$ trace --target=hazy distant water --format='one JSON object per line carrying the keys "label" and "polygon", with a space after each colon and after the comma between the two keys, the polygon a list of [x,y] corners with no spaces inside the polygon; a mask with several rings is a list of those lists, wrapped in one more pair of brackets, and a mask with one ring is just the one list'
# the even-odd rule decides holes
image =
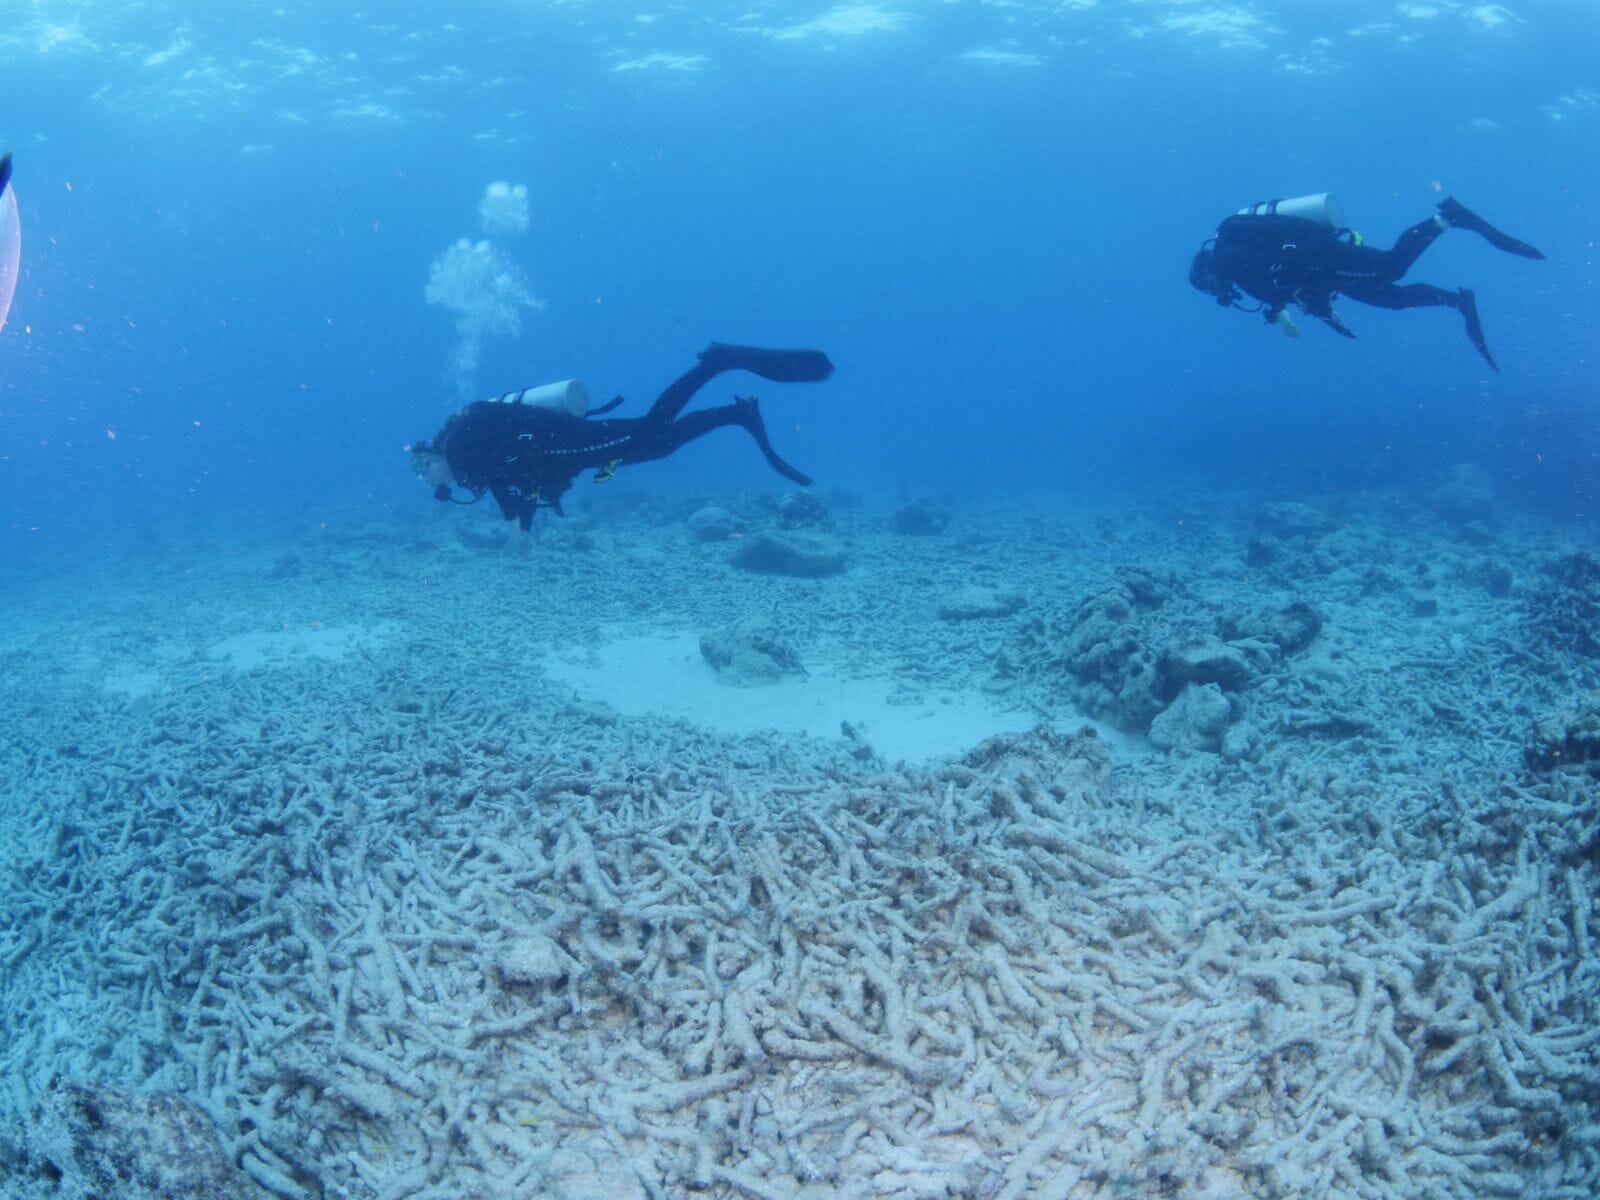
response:
{"label": "hazy distant water", "polygon": [[[824,346],[840,367],[826,389],[765,389],[778,448],[824,484],[952,493],[1157,485],[1188,475],[1196,486],[1339,489],[1419,482],[1459,459],[1475,459],[1506,487],[1565,515],[1593,512],[1600,420],[1595,213],[1600,211],[1600,13],[1593,5],[1070,3],[697,4],[669,10],[571,3],[405,7],[68,3],[23,7],[0,36],[7,95],[0,140],[14,150],[27,247],[13,315],[0,340],[0,539],[69,549],[170,514],[202,509],[244,523],[353,506],[425,506],[398,449],[440,422],[458,385],[482,394],[571,375],[644,404],[710,338]],[[1475,289],[1502,375],[1489,376],[1451,313],[1343,309],[1360,341],[1311,327],[1295,342],[1188,289],[1187,258],[1224,213],[1251,200],[1335,188],[1354,226],[1379,243],[1431,210],[1439,185],[1547,252],[1548,263],[1508,258],[1464,233],[1443,238],[1413,277]],[[730,434],[647,470],[673,486],[780,482]],[[489,184],[526,187],[525,227],[479,214]],[[426,295],[435,269],[463,239],[478,268]]]}

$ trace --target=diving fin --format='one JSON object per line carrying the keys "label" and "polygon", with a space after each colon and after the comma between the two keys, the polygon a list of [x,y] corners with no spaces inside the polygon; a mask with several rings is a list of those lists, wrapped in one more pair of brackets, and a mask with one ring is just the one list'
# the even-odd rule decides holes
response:
{"label": "diving fin", "polygon": [[1357,335],[1330,305],[1325,312],[1315,314],[1338,333],[1350,339],[1356,339]]}
{"label": "diving fin", "polygon": [[835,367],[822,351],[769,349],[714,342],[698,356],[702,363],[719,371],[744,370],[774,382],[813,382],[828,379]]}
{"label": "diving fin", "polygon": [[1317,296],[1304,297],[1298,302],[1306,313],[1321,320],[1338,333],[1348,338],[1355,339],[1357,335],[1344,321],[1333,308],[1331,293]]}
{"label": "diving fin", "polygon": [[1545,259],[1544,254],[1534,247],[1499,230],[1451,197],[1447,197],[1438,204],[1440,214],[1450,226],[1464,229],[1477,233],[1499,250],[1531,259]]}
{"label": "diving fin", "polygon": [[4,194],[12,174],[12,155],[9,151],[0,158],[0,197]]}
{"label": "diving fin", "polygon": [[1488,349],[1475,301],[1475,295],[1471,289],[1461,289],[1458,294],[1457,306],[1464,318],[1469,338],[1489,365],[1498,373],[1499,369]]}
{"label": "diving fin", "polygon": [[811,479],[779,457],[771,445],[756,397],[736,397],[735,404],[739,414],[739,423],[749,432],[770,465],[778,472],[801,486],[808,486],[812,483]]}

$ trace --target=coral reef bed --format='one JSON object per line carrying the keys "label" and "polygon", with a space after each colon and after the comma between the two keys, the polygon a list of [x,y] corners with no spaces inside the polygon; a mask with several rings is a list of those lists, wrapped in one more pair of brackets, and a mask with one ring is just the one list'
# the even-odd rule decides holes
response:
{"label": "coral reef bed", "polygon": [[[851,565],[826,578],[748,573],[686,521],[704,499],[678,507],[648,499],[557,527],[519,556],[459,519],[232,547],[172,546],[56,617],[43,571],[4,642],[10,720],[0,741],[0,817],[8,837],[0,943],[0,1193],[8,1197],[711,1197],[1590,1197],[1600,1176],[1600,972],[1594,924],[1600,833],[1593,759],[1528,752],[1535,729],[1571,747],[1596,666],[1563,618],[1594,598],[1552,595],[1567,538],[1516,527],[1494,534],[1388,505],[1265,529],[1259,513],[994,511],[907,536],[882,512],[832,514]],[[543,654],[631,621],[684,622],[709,631],[758,614],[803,658],[893,670],[907,687],[978,686],[1033,714],[1033,732],[971,740],[926,763],[888,762],[859,737],[738,736],[576,701],[535,669]],[[1083,649],[1086,602],[1149,669]],[[779,518],[760,498],[722,497],[730,535]],[[1199,694],[1222,698],[1215,738],[1182,734]],[[1016,602],[939,610],[977,586]],[[1085,712],[1124,728],[1126,744],[1085,730]]]}

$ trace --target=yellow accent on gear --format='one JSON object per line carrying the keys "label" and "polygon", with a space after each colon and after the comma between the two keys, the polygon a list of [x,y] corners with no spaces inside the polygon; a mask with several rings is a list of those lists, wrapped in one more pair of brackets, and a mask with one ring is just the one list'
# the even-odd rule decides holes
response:
{"label": "yellow accent on gear", "polygon": [[597,472],[594,478],[595,483],[607,483],[613,479],[617,468],[621,465],[622,459],[613,459]]}

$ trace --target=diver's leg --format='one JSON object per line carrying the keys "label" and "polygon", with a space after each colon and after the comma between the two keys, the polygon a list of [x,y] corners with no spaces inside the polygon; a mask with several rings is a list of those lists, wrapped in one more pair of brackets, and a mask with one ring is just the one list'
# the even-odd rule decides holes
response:
{"label": "diver's leg", "polygon": [[700,388],[725,369],[713,363],[707,363],[702,357],[701,361],[674,381],[661,393],[641,420],[658,424],[670,423],[690,401]]}
{"label": "diver's leg", "polygon": [[1361,303],[1393,310],[1432,306],[1459,307],[1459,293],[1427,284],[1401,284],[1386,282],[1371,282],[1356,286],[1341,287],[1341,293]]}
{"label": "diver's leg", "polygon": [[671,421],[659,422],[643,417],[625,444],[617,449],[616,465],[634,465],[666,458],[687,443],[714,430],[738,422],[733,405],[726,405],[697,410]]}
{"label": "diver's leg", "polygon": [[735,425],[749,432],[769,464],[782,475],[803,486],[811,484],[809,478],[779,457],[771,445],[755,398],[741,397],[733,404],[698,410],[661,426],[649,429],[642,428],[631,438],[619,462],[630,465],[665,458],[687,443],[718,429]]}
{"label": "diver's leg", "polygon": [[805,382],[826,379],[834,368],[823,352],[812,350],[778,350],[712,343],[699,357],[699,362],[668,386],[653,404],[644,419],[667,423],[677,416],[702,386],[717,375],[730,370],[745,370],[770,380],[782,382]]}
{"label": "diver's leg", "polygon": [[1421,255],[1449,226],[1437,218],[1431,217],[1404,230],[1390,250],[1378,252],[1385,258],[1384,276],[1391,281],[1402,278]]}
{"label": "diver's leg", "polygon": [[1394,310],[1422,307],[1451,307],[1462,313],[1469,339],[1491,367],[1498,372],[1498,367],[1488,348],[1477,310],[1474,293],[1469,289],[1451,291],[1427,284],[1390,284],[1374,284],[1349,290],[1344,293],[1358,302]]}
{"label": "diver's leg", "polygon": [[1447,197],[1438,204],[1441,218],[1451,227],[1466,229],[1477,233],[1497,249],[1531,259],[1544,259],[1544,255],[1534,247],[1501,231],[1451,197]]}

